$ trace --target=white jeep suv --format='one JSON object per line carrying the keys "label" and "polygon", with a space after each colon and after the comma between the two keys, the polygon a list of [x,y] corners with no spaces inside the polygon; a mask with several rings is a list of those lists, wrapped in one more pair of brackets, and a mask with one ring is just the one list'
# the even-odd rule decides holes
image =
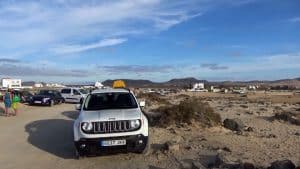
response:
{"label": "white jeep suv", "polygon": [[80,111],[79,117],[75,120],[73,129],[74,131],[74,139],[77,157],[87,156],[86,155],[110,152],[114,151],[144,153],[148,150],[150,145],[148,135],[148,120],[144,113],[141,110],[140,106],[144,106],[144,101],[138,104],[133,92],[127,89],[99,89],[101,90],[96,90],[91,93],[84,99],[83,104],[76,106]]}

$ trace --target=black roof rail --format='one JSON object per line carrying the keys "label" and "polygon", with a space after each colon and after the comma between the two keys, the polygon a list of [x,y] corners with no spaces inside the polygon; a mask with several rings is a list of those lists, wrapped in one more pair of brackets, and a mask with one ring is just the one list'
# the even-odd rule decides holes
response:
{"label": "black roof rail", "polygon": [[119,87],[116,87],[112,89],[124,89],[130,92],[131,90],[128,88]]}

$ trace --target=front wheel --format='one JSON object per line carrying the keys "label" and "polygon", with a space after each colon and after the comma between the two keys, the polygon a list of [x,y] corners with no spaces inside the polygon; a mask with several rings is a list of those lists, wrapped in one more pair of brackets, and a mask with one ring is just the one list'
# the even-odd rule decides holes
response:
{"label": "front wheel", "polygon": [[150,154],[151,146],[151,141],[149,136],[148,134],[147,143],[148,144],[146,144],[144,149],[143,150],[139,150],[134,153],[142,154],[146,156]]}
{"label": "front wheel", "polygon": [[79,160],[84,158],[84,154],[79,152],[76,148],[75,150],[75,156],[77,160]]}
{"label": "front wheel", "polygon": [[150,153],[151,147],[151,143],[149,135],[148,134],[148,138],[147,143],[145,148],[142,152],[142,154],[147,155],[151,154]]}
{"label": "front wheel", "polygon": [[51,108],[54,104],[54,101],[52,100],[49,101],[49,105]]}

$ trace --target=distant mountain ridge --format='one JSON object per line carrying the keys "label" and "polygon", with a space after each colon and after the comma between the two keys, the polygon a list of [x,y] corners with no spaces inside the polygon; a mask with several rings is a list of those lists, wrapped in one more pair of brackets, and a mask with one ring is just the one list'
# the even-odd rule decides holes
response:
{"label": "distant mountain ridge", "polygon": [[[288,79],[284,79],[269,81],[251,80],[253,81],[224,81],[216,82],[204,80],[200,80],[192,77],[188,77],[186,78],[180,78],[172,79],[168,81],[164,82],[154,82],[149,80],[139,79],[109,79],[102,82],[103,85],[108,86],[112,86],[113,82],[116,80],[121,80],[125,81],[125,82],[128,87],[141,88],[186,88],[196,83],[203,83],[206,85],[228,86],[236,86],[257,85],[279,86],[283,85],[292,86],[299,88],[300,88],[300,78]],[[95,82],[90,82],[86,81],[88,82],[80,82],[68,83],[68,85],[91,85],[93,86]],[[28,82],[23,82],[22,85],[32,85],[36,82],[32,81],[26,81]],[[46,83],[41,82],[44,84]]]}
{"label": "distant mountain ridge", "polygon": [[271,81],[261,81],[257,80],[249,81],[230,81],[212,82],[205,80],[200,80],[192,77],[188,77],[186,78],[182,78],[172,79],[168,81],[164,82],[154,82],[149,80],[135,79],[115,79],[115,80],[110,79],[103,82],[102,83],[107,86],[112,86],[113,82],[113,81],[118,80],[123,80],[129,88],[130,87],[142,87],[140,88],[147,87],[188,87],[193,84],[196,83],[203,83],[207,85],[212,85],[233,86],[254,85],[268,85],[272,86],[281,85],[285,85],[299,87],[300,89],[300,78],[288,79],[283,79]]}
{"label": "distant mountain ridge", "polygon": [[132,87],[145,87],[154,86],[158,83],[153,82],[149,80],[133,79],[117,79],[113,80],[109,79],[110,80],[106,80],[101,83],[105,86],[112,86],[114,81],[116,80],[120,80],[124,81],[127,86]]}

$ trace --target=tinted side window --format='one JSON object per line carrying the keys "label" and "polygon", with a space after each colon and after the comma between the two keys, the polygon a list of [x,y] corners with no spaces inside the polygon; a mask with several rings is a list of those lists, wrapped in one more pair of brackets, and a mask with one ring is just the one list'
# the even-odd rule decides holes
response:
{"label": "tinted side window", "polygon": [[80,95],[80,94],[77,90],[73,90],[73,94],[76,95]]}
{"label": "tinted side window", "polygon": [[71,93],[71,89],[62,89],[61,93],[70,94]]}
{"label": "tinted side window", "polygon": [[55,96],[57,97],[61,97],[61,96],[60,92],[55,92]]}

